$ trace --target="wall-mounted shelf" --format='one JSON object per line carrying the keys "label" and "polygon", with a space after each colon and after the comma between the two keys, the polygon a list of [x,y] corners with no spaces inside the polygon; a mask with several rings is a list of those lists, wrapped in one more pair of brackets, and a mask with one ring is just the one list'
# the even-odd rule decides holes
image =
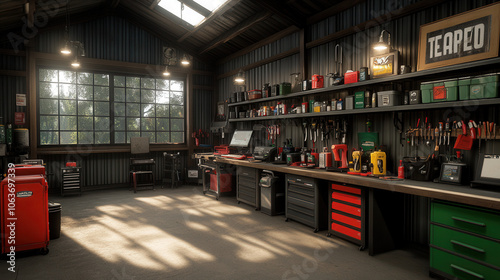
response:
{"label": "wall-mounted shelf", "polygon": [[357,114],[377,113],[384,112],[413,111],[411,110],[428,110],[444,108],[459,107],[465,107],[469,106],[471,107],[489,105],[496,105],[500,104],[500,98],[492,98],[490,99],[479,99],[459,101],[448,102],[430,103],[410,105],[405,105],[386,107],[367,108],[363,109],[342,110],[314,113],[290,114],[274,116],[269,116],[249,118],[243,118],[229,119],[229,122],[242,122],[255,121],[276,120],[298,118],[320,117],[331,116],[335,116]]}
{"label": "wall-mounted shelf", "polygon": [[[336,91],[385,83],[399,81],[415,79],[438,74],[442,75],[443,73],[479,67],[489,66],[500,63],[500,58],[491,58],[493,59],[488,59],[455,65],[438,68],[419,71],[406,74],[390,76],[345,85],[333,86],[323,88],[304,91],[292,93],[287,95],[283,95],[252,100],[248,101],[232,103],[227,104],[229,107],[246,105],[256,103],[261,103],[276,100],[282,100],[323,93]],[[308,114],[300,114],[305,117]],[[360,113],[359,109],[356,113]],[[468,74],[462,74],[465,76]],[[426,107],[422,109],[428,108]]]}

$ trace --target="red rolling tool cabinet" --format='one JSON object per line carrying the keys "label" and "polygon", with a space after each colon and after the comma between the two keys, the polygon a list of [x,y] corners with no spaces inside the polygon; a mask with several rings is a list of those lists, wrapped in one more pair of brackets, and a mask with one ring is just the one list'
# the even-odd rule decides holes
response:
{"label": "red rolling tool cabinet", "polygon": [[48,253],[49,235],[48,200],[48,187],[45,178],[40,175],[34,175],[18,176],[16,175],[14,179],[15,183],[9,186],[8,177],[1,182],[0,186],[1,238],[2,253],[11,253],[12,239],[15,239],[15,252],[36,249],[40,249],[42,254]]}

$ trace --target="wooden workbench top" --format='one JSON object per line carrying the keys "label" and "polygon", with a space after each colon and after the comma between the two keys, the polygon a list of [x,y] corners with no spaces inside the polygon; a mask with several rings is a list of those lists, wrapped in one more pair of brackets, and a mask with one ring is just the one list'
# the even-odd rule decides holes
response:
{"label": "wooden workbench top", "polygon": [[216,162],[250,167],[303,176],[332,181],[385,190],[450,201],[499,210],[500,210],[500,188],[499,192],[462,186],[410,180],[393,181],[383,180],[372,177],[366,177],[335,172],[328,172],[322,169],[313,169],[268,163],[258,162],[254,162],[246,160],[237,160],[217,157]]}

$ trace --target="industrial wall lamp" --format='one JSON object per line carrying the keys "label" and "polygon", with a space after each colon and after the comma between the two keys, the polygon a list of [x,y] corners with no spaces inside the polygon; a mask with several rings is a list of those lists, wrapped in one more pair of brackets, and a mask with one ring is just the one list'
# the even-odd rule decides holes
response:
{"label": "industrial wall lamp", "polygon": [[245,83],[245,74],[243,70],[241,69],[240,69],[237,75],[234,80],[234,83],[238,85],[244,85]]}
{"label": "industrial wall lamp", "polygon": [[[391,35],[386,29],[382,30],[379,39],[379,41],[373,45],[373,49],[379,51],[387,50],[387,48],[390,52],[391,39]],[[387,37],[388,39],[386,44],[384,41],[384,33],[387,33]]]}

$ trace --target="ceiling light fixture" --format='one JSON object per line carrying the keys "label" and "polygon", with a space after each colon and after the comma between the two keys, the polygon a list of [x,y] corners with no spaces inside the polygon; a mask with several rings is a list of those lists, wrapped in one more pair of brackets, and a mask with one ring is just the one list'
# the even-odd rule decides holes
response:
{"label": "ceiling light fixture", "polygon": [[71,54],[72,51],[71,50],[68,45],[68,41],[66,41],[65,46],[60,50],[61,54],[67,55]]}
{"label": "ceiling light fixture", "polygon": [[78,59],[76,55],[75,58],[71,63],[71,67],[72,66],[76,68],[80,67],[80,61],[79,63]]}
{"label": "ceiling light fixture", "polygon": [[181,64],[185,66],[189,65],[190,63],[190,59],[189,61],[188,55],[184,54],[181,60]]}
{"label": "ceiling light fixture", "polygon": [[243,70],[241,68],[234,80],[235,83],[241,85],[245,83],[245,75]]}
{"label": "ceiling light fixture", "polygon": [[163,75],[166,76],[170,76],[171,73],[170,72],[168,68],[168,64],[166,67],[165,65],[165,68],[163,72]]}
{"label": "ceiling light fixture", "polygon": [[[373,45],[373,49],[379,51],[389,49],[390,51],[391,37],[391,36],[389,32],[384,29],[385,30],[382,30],[380,35],[379,40],[376,44]],[[388,40],[387,42],[389,43],[385,43],[384,40],[383,35],[384,37],[384,33],[387,33]]]}

